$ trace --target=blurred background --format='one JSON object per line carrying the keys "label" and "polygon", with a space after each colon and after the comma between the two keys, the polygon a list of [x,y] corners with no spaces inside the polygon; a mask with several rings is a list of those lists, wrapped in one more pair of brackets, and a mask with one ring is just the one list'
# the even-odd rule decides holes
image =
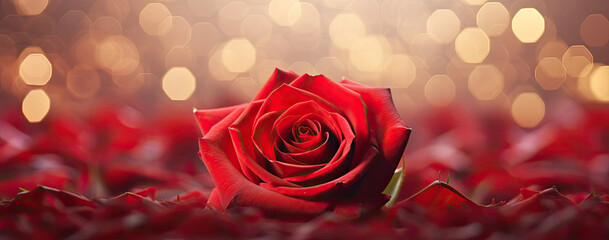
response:
{"label": "blurred background", "polygon": [[477,201],[505,200],[515,195],[521,186],[563,186],[563,190],[607,191],[609,179],[609,108],[609,4],[604,0],[517,0],[513,1],[451,0],[263,0],[241,1],[200,0],[3,0],[0,6],[0,181],[0,197],[12,196],[24,188],[45,184],[95,197],[117,194],[135,187],[155,185],[171,194],[192,189],[207,189],[214,186],[196,154],[198,133],[191,108],[212,108],[248,102],[277,67],[298,73],[323,74],[336,81],[346,78],[369,85],[391,88],[395,104],[402,117],[414,130],[406,154],[408,183],[403,192],[406,197],[434,180],[450,174],[451,182]]}

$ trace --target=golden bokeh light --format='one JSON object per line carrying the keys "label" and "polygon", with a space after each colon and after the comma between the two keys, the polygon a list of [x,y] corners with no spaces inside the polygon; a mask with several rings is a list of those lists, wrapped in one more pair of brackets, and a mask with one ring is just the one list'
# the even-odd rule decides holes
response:
{"label": "golden bokeh light", "polygon": [[580,35],[585,44],[590,47],[600,47],[605,45],[609,40],[609,21],[604,15],[600,14],[591,14],[585,19],[581,25],[580,30]]}
{"label": "golden bokeh light", "polygon": [[[289,24],[294,32],[301,34],[308,34],[318,29],[320,21],[320,15],[317,9],[313,4],[309,3],[300,3],[300,9],[296,8],[290,8],[290,12],[288,14],[288,18]],[[296,17],[298,13],[300,16]],[[305,17],[299,17],[303,15]]]}
{"label": "golden bokeh light", "polygon": [[28,16],[39,15],[45,10],[49,3],[49,0],[14,0],[17,9],[20,15],[24,15]]}
{"label": "golden bokeh light", "polygon": [[192,31],[191,27],[188,21],[184,17],[180,16],[173,16],[165,19],[160,25],[160,29],[167,29],[167,31],[160,36],[162,43],[166,46],[171,47],[184,46],[189,43],[191,39]]}
{"label": "golden bokeh light", "polygon": [[272,0],[269,4],[269,15],[277,25],[282,26],[289,26],[297,21],[297,19],[301,17],[301,2],[298,0]]}
{"label": "golden bokeh light", "polygon": [[507,9],[502,3],[498,2],[488,2],[483,5],[479,10],[476,16],[476,22],[477,26],[483,30],[489,37],[497,37],[502,35],[510,24],[510,15]]}
{"label": "golden bokeh light", "polygon": [[[592,91],[591,86],[591,74],[586,74],[588,75],[583,75],[577,78],[577,80],[575,83],[571,81],[565,81],[565,85],[568,89],[578,93],[580,97],[584,100],[589,101],[597,101],[598,99]],[[585,67],[583,71],[592,73],[598,68],[604,66],[603,64],[593,63],[594,64],[589,64]]]}
{"label": "golden bokeh light", "polygon": [[223,52],[222,50],[218,50],[213,53],[210,58],[208,64],[208,70],[210,74],[214,79],[222,81],[230,81],[237,77],[238,73],[236,72],[229,71],[224,63],[223,58],[222,56]]}
{"label": "golden bokeh light", "polygon": [[555,40],[549,41],[543,45],[538,45],[537,57],[537,61],[540,61],[545,58],[552,57],[559,58],[560,60],[568,48],[567,44],[563,41],[559,39]]}
{"label": "golden bokeh light", "polygon": [[83,98],[89,97],[93,95],[99,89],[101,85],[101,81],[99,76],[96,70],[90,66],[86,65],[77,65],[71,69],[68,73],[66,77],[66,84],[69,91],[75,96]]}
{"label": "golden bokeh light", "polygon": [[467,63],[481,63],[488,56],[490,49],[490,40],[486,34],[479,28],[465,28],[459,34],[455,40],[455,50],[460,59]]}
{"label": "golden bokeh light", "polygon": [[351,45],[366,34],[366,28],[360,17],[354,14],[350,13],[342,13],[335,16],[331,22],[329,26],[329,35],[331,40],[334,45],[342,49],[349,49]]}
{"label": "golden bokeh light", "polygon": [[22,112],[26,118],[29,122],[34,123],[42,121],[49,111],[50,107],[50,99],[44,90],[40,89],[34,89],[27,94],[23,100],[22,105]]}
{"label": "golden bokeh light", "polygon": [[426,22],[430,14],[429,10],[423,1],[402,1],[403,3],[400,9],[400,16],[397,23],[397,31],[399,35],[404,41],[409,42],[418,34],[426,32],[426,24],[420,24]]}
{"label": "golden bokeh light", "polygon": [[224,46],[222,50],[222,61],[225,66],[227,70],[237,73],[247,72],[254,64],[256,60],[256,50],[252,44],[247,39],[243,38],[235,38],[228,41]]}
{"label": "golden bokeh light", "polygon": [[470,5],[481,5],[486,3],[488,1],[486,0],[462,0],[465,2]]}
{"label": "golden bokeh light", "polygon": [[222,8],[218,13],[218,20],[217,24],[221,31],[228,36],[239,36],[241,30],[240,25],[243,21],[247,15],[249,7],[246,3],[242,2],[230,2],[225,4]]}
{"label": "golden bokeh light", "polygon": [[110,16],[104,16],[96,19],[91,25],[91,31],[94,38],[98,39],[102,38],[107,35],[119,35],[123,33],[122,26],[118,19]]}
{"label": "golden bokeh light", "polygon": [[537,93],[533,92],[524,92],[517,95],[517,96],[512,103],[511,113],[514,120],[520,127],[527,128],[532,128],[537,126],[541,121],[545,115],[545,104],[543,100]]}
{"label": "golden bokeh light", "polygon": [[564,68],[560,59],[553,57],[549,57],[541,60],[535,69],[535,78],[537,82],[543,89],[548,90],[555,90],[559,88],[563,84],[566,79],[566,72]]}
{"label": "golden bokeh light", "polygon": [[567,73],[571,77],[582,77],[588,75],[591,69],[589,66],[594,63],[593,56],[590,52],[585,46],[581,45],[575,45],[568,48],[565,52],[562,58],[562,63]]}
{"label": "golden bokeh light", "polygon": [[268,18],[262,15],[249,15],[240,23],[240,28],[241,36],[244,37],[255,45],[253,46],[262,45],[268,42],[271,37],[273,29],[273,25],[268,19]]}
{"label": "golden bokeh light", "polygon": [[24,59],[19,66],[19,75],[24,82],[29,85],[33,85],[40,86],[47,84],[50,79],[52,75],[52,65],[44,54],[38,53],[33,53],[28,55]]}
{"label": "golden bokeh light", "polygon": [[394,54],[391,58],[384,71],[383,72],[383,81],[387,87],[398,87],[405,88],[411,85],[414,80],[416,76],[416,67],[414,63],[411,58],[407,55],[403,54]]}
{"label": "golden bokeh light", "polygon": [[163,90],[168,97],[172,100],[176,101],[180,101],[188,99],[193,93],[196,87],[196,79],[189,69],[184,67],[173,67],[166,72],[162,79],[162,86]]}
{"label": "golden bokeh light", "polygon": [[451,78],[445,75],[433,75],[427,82],[424,89],[424,93],[425,97],[430,104],[437,107],[441,107],[449,105],[453,100],[455,96],[456,92],[456,87],[454,83]]}
{"label": "golden bokeh light", "polygon": [[472,95],[477,99],[483,101],[487,101],[492,100],[498,97],[501,93],[504,87],[504,77],[503,75],[496,66],[487,64],[476,66],[470,74],[468,78],[468,88]]}
{"label": "golden bokeh light", "polygon": [[95,48],[95,60],[100,67],[112,75],[123,76],[132,73],[139,65],[139,52],[137,48],[130,39],[120,35],[115,35],[104,38]]}
{"label": "golden bokeh light", "polygon": [[[171,13],[164,4],[160,3],[149,3],[142,9],[139,15],[139,24],[146,34],[153,36],[157,36],[165,34],[170,29],[171,17],[172,17]],[[166,20],[170,21],[162,25],[160,24]]]}
{"label": "golden bokeh light", "polygon": [[392,51],[390,46],[386,38],[382,36],[370,35],[359,39],[350,47],[349,56],[350,61],[356,69],[366,72],[378,72],[382,70],[389,59]]}
{"label": "golden bokeh light", "polygon": [[188,7],[189,7],[196,16],[203,17],[209,17],[213,15],[217,10],[217,8],[216,1],[211,1],[191,0],[187,0]]}
{"label": "golden bokeh light", "polygon": [[602,102],[609,102],[609,66],[605,65],[606,66],[601,66],[596,68],[590,75],[590,89],[592,93],[596,99]]}
{"label": "golden bokeh light", "polygon": [[538,10],[534,8],[522,8],[515,14],[512,20],[512,30],[515,35],[521,42],[526,43],[533,43],[538,41],[543,34],[545,30],[545,22],[544,17],[540,14]]}
{"label": "golden bokeh light", "polygon": [[459,17],[452,11],[448,9],[440,9],[435,11],[431,14],[427,20],[427,32],[431,35],[433,40],[438,43],[445,44],[451,42],[456,36],[459,32],[461,27]]}

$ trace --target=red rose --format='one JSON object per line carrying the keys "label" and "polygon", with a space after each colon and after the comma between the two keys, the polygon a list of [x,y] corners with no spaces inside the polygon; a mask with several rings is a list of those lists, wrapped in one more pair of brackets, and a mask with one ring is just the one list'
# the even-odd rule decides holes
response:
{"label": "red rose", "polygon": [[312,76],[306,74],[299,76],[292,72],[285,72],[277,69],[251,103],[223,108],[194,111],[204,137],[200,139],[200,154],[216,185],[207,204],[220,210],[235,207],[257,207],[272,215],[295,216],[313,216],[325,211],[344,213],[354,210],[358,212],[379,209],[388,199],[382,192],[390,180],[399,162],[411,131],[399,117],[392,102],[389,89],[368,87],[348,80],[336,83],[322,75]]}

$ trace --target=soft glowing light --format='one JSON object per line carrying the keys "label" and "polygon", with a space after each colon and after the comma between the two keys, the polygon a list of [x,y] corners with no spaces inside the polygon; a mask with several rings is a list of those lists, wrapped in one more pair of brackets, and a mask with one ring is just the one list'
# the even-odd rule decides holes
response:
{"label": "soft glowing light", "polygon": [[593,63],[593,57],[589,50],[585,46],[581,45],[575,45],[570,47],[569,47],[562,57],[562,63],[568,75],[572,77],[581,77],[585,76],[590,73],[591,68],[587,67]]}
{"label": "soft glowing light", "polygon": [[105,37],[95,48],[95,58],[98,65],[112,75],[123,76],[132,73],[139,65],[139,52],[131,40],[125,37],[118,35]]}
{"label": "soft glowing light", "polygon": [[474,69],[470,74],[468,80],[468,89],[476,99],[484,101],[492,100],[498,97],[501,93],[503,89],[504,85],[504,77],[502,73],[493,65],[477,65]]}
{"label": "soft glowing light", "polygon": [[342,49],[349,49],[351,45],[366,34],[366,28],[360,17],[354,14],[350,13],[341,13],[336,16],[332,21],[329,26],[329,34],[333,44],[338,47]]}
{"label": "soft glowing light", "polygon": [[295,23],[295,19],[301,18],[301,5],[300,1],[296,0],[272,0],[269,5],[269,14],[276,24],[283,26],[289,26]]}
{"label": "soft glowing light", "polygon": [[[170,29],[171,17],[172,16],[170,12],[164,4],[160,3],[148,3],[141,11],[139,17],[139,23],[144,32],[149,35],[156,36],[164,34]],[[168,19],[170,20],[161,27],[161,23]]]}
{"label": "soft glowing light", "polygon": [[488,1],[486,0],[464,0],[467,4],[472,5],[481,5],[485,3],[486,2]]}
{"label": "soft glowing light", "polygon": [[49,111],[50,107],[50,99],[44,90],[40,89],[36,89],[30,91],[23,100],[22,105],[22,111],[27,120],[32,123],[39,122],[46,116]]}
{"label": "soft glowing light", "polygon": [[355,43],[354,43],[350,49],[349,56],[350,61],[358,70],[368,72],[376,72],[381,71],[386,63],[389,59],[391,51],[391,47],[388,42],[384,37],[378,36],[368,36],[361,38]]}
{"label": "soft glowing light", "polygon": [[545,103],[537,93],[533,92],[523,92],[518,95],[513,102],[511,110],[513,118],[518,125],[524,128],[532,128],[536,126],[540,123],[543,118],[545,114]]}
{"label": "soft glowing light", "polygon": [[211,1],[191,0],[187,0],[187,2],[189,9],[191,9],[194,14],[200,17],[209,17],[213,15],[217,10],[216,1]]}
{"label": "soft glowing light", "polygon": [[490,41],[487,35],[479,28],[466,28],[459,34],[455,40],[455,50],[460,59],[467,63],[480,63],[486,58],[489,53],[490,49]]}
{"label": "soft glowing light", "polygon": [[196,80],[194,76],[188,68],[182,67],[174,67],[167,71],[162,80],[162,87],[165,93],[171,100],[178,101],[185,100],[189,98],[193,93],[196,87]]}
{"label": "soft glowing light", "polygon": [[228,36],[238,36],[240,32],[240,25],[244,19],[247,15],[249,7],[246,3],[242,2],[229,2],[219,11],[218,16],[218,20],[217,24],[222,32]]}
{"label": "soft glowing light", "polygon": [[445,75],[433,75],[428,81],[425,86],[424,91],[425,97],[430,104],[437,107],[441,107],[449,105],[453,100],[455,96],[456,90],[455,85],[452,80],[452,79]]}
{"label": "soft glowing light", "polygon": [[553,40],[548,42],[541,47],[537,54],[537,61],[540,61],[545,58],[550,57],[555,57],[561,59],[564,54],[568,48],[568,47],[565,42],[559,39],[555,40]]}
{"label": "soft glowing light", "polygon": [[19,67],[19,75],[24,82],[29,85],[34,85],[41,86],[47,84],[50,79],[52,75],[52,66],[51,64],[44,54],[36,53],[32,53],[27,56],[21,63]]}
{"label": "soft glowing light", "polygon": [[239,73],[242,72],[246,72],[254,65],[256,58],[256,51],[254,47],[247,39],[241,38],[235,38],[227,42],[222,50],[222,61],[228,71]]}
{"label": "soft glowing light", "polygon": [[580,28],[580,35],[585,44],[591,47],[600,47],[605,45],[609,40],[609,21],[604,15],[600,14],[591,14],[585,19]]}
{"label": "soft glowing light", "polygon": [[590,88],[595,98],[600,101],[605,102],[609,102],[609,66],[602,66],[597,68],[590,74]]}
{"label": "soft glowing light", "polygon": [[188,21],[184,17],[180,16],[174,16],[165,19],[160,25],[160,28],[168,30],[160,36],[160,38],[164,45],[171,47],[184,46],[189,43],[192,33],[192,29]]}
{"label": "soft glowing light", "polygon": [[560,59],[553,57],[542,59],[538,64],[535,70],[535,78],[537,82],[543,89],[548,90],[556,90],[562,85],[566,78],[566,72]]}
{"label": "soft glowing light", "polygon": [[433,12],[429,17],[427,21],[427,31],[432,37],[432,39],[438,43],[445,44],[451,42],[460,31],[460,20],[454,12],[448,9],[440,9]]}
{"label": "soft glowing light", "polygon": [[414,80],[416,76],[416,67],[414,63],[408,55],[402,54],[394,54],[391,58],[384,71],[383,72],[383,80],[389,82],[388,85],[393,86],[405,88],[411,85]]}
{"label": "soft glowing light", "polygon": [[543,34],[545,30],[545,21],[542,15],[534,8],[523,8],[518,11],[514,16],[512,20],[512,29],[514,33],[519,40],[524,43],[532,43],[537,41]]}
{"label": "soft glowing light", "polygon": [[476,20],[477,26],[481,28],[488,36],[492,37],[496,37],[502,35],[510,24],[510,15],[508,11],[504,5],[498,2],[488,2],[483,5],[478,12],[476,16]]}
{"label": "soft glowing light", "polygon": [[266,43],[271,37],[273,29],[273,25],[268,19],[268,18],[262,15],[249,15],[241,22],[240,29],[240,35],[246,38],[255,45],[262,45]]}
{"label": "soft glowing light", "polygon": [[47,0],[15,0],[16,4],[19,14],[24,15],[30,16],[34,15],[38,15],[44,11],[48,5],[49,1]]}
{"label": "soft glowing light", "polygon": [[238,74],[239,73],[233,72],[228,70],[226,66],[223,62],[222,53],[224,52],[221,50],[217,50],[219,51],[214,51],[214,52],[211,56],[208,63],[208,70],[213,78],[217,80],[224,81],[229,81],[234,79]]}
{"label": "soft glowing light", "polygon": [[100,88],[101,84],[100,78],[96,70],[89,66],[85,65],[77,65],[68,72],[66,79],[66,84],[69,91],[75,96],[84,98],[91,96]]}
{"label": "soft glowing light", "polygon": [[[293,31],[299,34],[307,34],[312,32],[319,28],[319,21],[320,15],[318,11],[314,5],[310,3],[300,3],[300,9],[294,7],[290,8],[290,12],[288,13],[288,17],[289,25],[291,26]],[[300,17],[300,15],[304,16],[306,17]]]}

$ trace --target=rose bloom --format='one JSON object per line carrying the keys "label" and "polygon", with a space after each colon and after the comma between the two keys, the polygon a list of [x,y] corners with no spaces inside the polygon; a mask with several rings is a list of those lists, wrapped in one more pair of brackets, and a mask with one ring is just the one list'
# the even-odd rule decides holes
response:
{"label": "rose bloom", "polygon": [[332,211],[344,215],[356,216],[379,209],[389,198],[382,193],[390,181],[403,153],[411,131],[400,118],[393,104],[389,89],[370,87],[347,80],[337,83],[322,75],[312,76],[306,74],[299,76],[293,72],[287,72],[276,69],[265,85],[250,103],[217,109],[195,110],[195,115],[203,135],[200,141],[200,155],[212,177],[216,186],[209,197],[208,206],[221,210],[237,207],[257,207],[272,216],[295,217],[314,216],[326,211]]}

